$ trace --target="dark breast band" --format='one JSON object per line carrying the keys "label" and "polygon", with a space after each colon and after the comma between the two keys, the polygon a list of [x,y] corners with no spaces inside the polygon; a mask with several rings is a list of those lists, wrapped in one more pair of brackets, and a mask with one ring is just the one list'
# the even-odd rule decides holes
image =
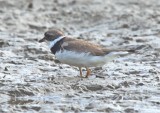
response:
{"label": "dark breast band", "polygon": [[54,54],[59,51],[60,51],[62,43],[63,43],[65,37],[59,41],[51,48],[51,52]]}

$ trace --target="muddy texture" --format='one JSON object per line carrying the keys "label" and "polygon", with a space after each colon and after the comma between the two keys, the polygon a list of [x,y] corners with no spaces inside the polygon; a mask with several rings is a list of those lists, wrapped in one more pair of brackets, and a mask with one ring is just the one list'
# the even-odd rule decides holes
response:
{"label": "muddy texture", "polygon": [[[156,0],[81,0],[0,0],[0,113],[34,113],[73,112],[77,113],[92,112],[123,113],[160,113],[160,1]],[[88,79],[79,77],[79,73],[77,68],[69,65],[58,63],[49,50],[47,44],[43,43],[43,44],[38,43],[38,40],[42,38],[44,32],[51,28],[57,28],[64,31],[65,35],[69,35],[96,43],[100,44],[105,47],[132,48],[137,48],[136,52],[127,56],[124,56],[113,61],[102,67],[92,68],[92,74]]]}

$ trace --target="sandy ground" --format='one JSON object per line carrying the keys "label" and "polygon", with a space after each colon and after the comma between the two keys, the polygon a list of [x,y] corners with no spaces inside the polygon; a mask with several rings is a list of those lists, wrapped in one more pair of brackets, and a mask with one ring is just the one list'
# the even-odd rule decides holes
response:
{"label": "sandy ground", "polygon": [[[76,112],[76,113],[93,112],[122,113],[160,113],[160,1],[156,0],[81,0],[0,0],[0,113],[31,113]],[[96,68],[92,68],[92,74],[88,79],[84,78],[80,78],[77,68],[65,64],[55,63],[55,59],[49,50],[47,44],[41,44],[37,41],[42,38],[45,31],[51,28],[58,28],[64,31],[66,35],[69,35],[100,44],[106,47],[133,48],[138,48],[137,52],[127,56],[119,58],[109,63],[102,67]]]}

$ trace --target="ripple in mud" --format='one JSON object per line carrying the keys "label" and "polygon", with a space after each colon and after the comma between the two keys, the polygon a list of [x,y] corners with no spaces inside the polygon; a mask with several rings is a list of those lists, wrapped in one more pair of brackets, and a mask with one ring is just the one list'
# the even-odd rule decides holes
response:
{"label": "ripple in mud", "polygon": [[[5,113],[25,113],[23,112],[34,113],[75,112],[90,112],[129,113],[159,113],[159,100],[160,80],[159,76],[160,72],[160,42],[159,34],[160,24],[159,14],[160,6],[160,2],[156,0],[142,0],[138,1],[128,0],[119,1],[115,0],[75,0],[53,0],[55,1],[45,0],[0,0],[0,112]],[[39,44],[38,40],[42,38],[46,30],[55,27],[57,27],[65,32],[65,33],[94,43],[98,43],[105,47],[109,48],[136,49],[136,51],[128,55],[117,59],[113,62],[109,62],[105,66],[96,68],[97,69],[92,68],[92,76],[87,79],[85,78],[80,78],[77,68],[56,62],[54,55],[51,54],[46,44]]]}

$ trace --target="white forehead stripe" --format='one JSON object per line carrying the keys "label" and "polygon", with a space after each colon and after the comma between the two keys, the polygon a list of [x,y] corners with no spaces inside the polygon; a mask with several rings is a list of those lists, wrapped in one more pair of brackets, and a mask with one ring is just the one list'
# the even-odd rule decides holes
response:
{"label": "white forehead stripe", "polygon": [[59,41],[65,37],[66,36],[62,36],[58,37],[58,38],[54,40],[49,42],[49,47],[50,49]]}

